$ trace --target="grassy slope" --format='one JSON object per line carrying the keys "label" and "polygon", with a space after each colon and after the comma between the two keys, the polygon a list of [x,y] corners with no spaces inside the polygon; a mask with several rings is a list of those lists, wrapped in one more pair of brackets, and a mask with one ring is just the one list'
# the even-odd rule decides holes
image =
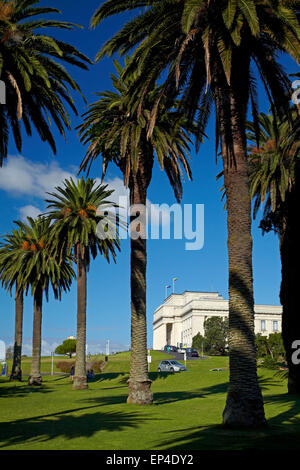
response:
{"label": "grassy slope", "polygon": [[[158,375],[155,371],[164,354],[156,352],[152,355],[151,374],[155,401],[153,406],[142,407],[126,404],[129,363],[129,353],[122,353],[110,358],[103,374],[97,376],[86,391],[72,391],[69,377],[44,377],[44,382],[42,388],[29,388],[25,381],[21,383],[9,383],[7,379],[0,379],[0,449],[113,449],[117,450],[210,449],[237,449],[248,448],[271,449],[297,449],[299,445],[300,429],[300,399],[286,395],[286,383],[271,371],[259,368],[259,375],[265,401],[265,409],[269,425],[267,429],[253,432],[225,430],[221,425],[221,418],[225,403],[228,378],[228,358],[213,358],[206,360],[188,362],[189,372],[178,374],[164,374]],[[226,368],[225,372],[210,372],[211,368]],[[45,359],[44,364],[51,363],[50,359]]]}

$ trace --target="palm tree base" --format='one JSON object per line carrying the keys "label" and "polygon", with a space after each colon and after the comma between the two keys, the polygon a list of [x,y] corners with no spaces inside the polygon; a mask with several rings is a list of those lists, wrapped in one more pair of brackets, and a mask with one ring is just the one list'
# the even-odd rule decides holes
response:
{"label": "palm tree base", "polygon": [[249,398],[249,395],[237,392],[230,392],[229,390],[225,408],[223,414],[223,424],[228,427],[235,428],[256,428],[265,427],[267,424],[264,412],[263,400],[259,391],[257,397]]}
{"label": "palm tree base", "polygon": [[41,376],[30,376],[28,380],[28,385],[38,386],[42,385],[42,380]]}
{"label": "palm tree base", "polygon": [[151,380],[137,381],[132,380],[128,380],[129,391],[129,395],[127,399],[127,404],[134,404],[145,405],[153,403],[153,395],[150,389],[152,382]]}
{"label": "palm tree base", "polygon": [[86,376],[74,376],[73,381],[72,391],[73,390],[79,390],[88,389],[88,385]]}
{"label": "palm tree base", "polygon": [[10,379],[8,380],[13,381],[22,381],[21,376],[14,373],[15,374],[11,374],[10,377]]}

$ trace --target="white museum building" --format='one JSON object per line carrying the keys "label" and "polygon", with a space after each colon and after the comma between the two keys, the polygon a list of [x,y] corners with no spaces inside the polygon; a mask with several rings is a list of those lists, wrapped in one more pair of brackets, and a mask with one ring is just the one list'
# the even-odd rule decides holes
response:
{"label": "white museum building", "polygon": [[[204,336],[204,323],[207,318],[216,316],[225,318],[228,317],[228,300],[225,300],[218,292],[196,292],[186,291],[181,294],[172,294],[165,299],[164,303],[155,310],[153,321],[153,349],[158,350],[164,349],[165,344],[184,347],[192,347],[192,338],[199,332]],[[268,335],[274,332],[281,332],[282,314],[282,306],[264,305],[255,305],[255,334],[260,333],[264,335]]]}

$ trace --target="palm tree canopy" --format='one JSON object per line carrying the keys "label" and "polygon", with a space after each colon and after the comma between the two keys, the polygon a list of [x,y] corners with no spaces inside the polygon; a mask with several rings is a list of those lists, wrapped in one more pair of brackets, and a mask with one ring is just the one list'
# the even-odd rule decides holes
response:
{"label": "palm tree canopy", "polygon": [[[109,262],[111,257],[115,262],[117,249],[120,251],[120,242],[117,231],[120,222],[118,214],[114,214],[111,209],[118,209],[117,205],[107,199],[115,191],[111,190],[107,190],[107,185],[97,185],[96,180],[90,179],[85,180],[82,176],[81,179],[75,182],[72,178],[64,180],[63,187],[55,187],[56,192],[48,193],[53,199],[47,199],[49,209],[52,209],[46,214],[49,220],[54,221],[51,239],[57,253],[61,253],[66,251],[69,256],[78,244],[80,246],[81,256],[85,261],[87,266],[89,266],[91,256],[95,258],[98,252]],[[99,236],[99,224],[103,223],[104,236]]]}
{"label": "palm tree canopy", "polygon": [[81,94],[79,86],[61,64],[66,63],[87,69],[91,61],[74,47],[49,35],[45,35],[37,32],[43,28],[65,29],[69,30],[78,25],[72,23],[55,20],[36,19],[37,16],[61,12],[54,8],[34,6],[40,1],[36,0],[0,0],[0,77],[6,86],[6,106],[0,106],[0,166],[7,154],[10,126],[12,130],[17,149],[21,152],[22,144],[22,137],[20,121],[22,119],[27,135],[32,136],[32,125],[36,128],[42,140],[48,142],[55,154],[56,147],[51,128],[52,120],[61,134],[65,136],[65,128],[70,129],[70,117],[65,104],[69,105],[76,114],[76,109],[69,88]]}
{"label": "palm tree canopy", "polygon": [[258,117],[260,128],[259,146],[257,146],[256,139],[256,135],[253,123],[248,122],[248,139],[252,144],[249,149],[249,169],[251,196],[254,200],[253,212],[255,217],[259,208],[265,204],[264,211],[264,215],[265,221],[272,212],[278,211],[285,201],[287,193],[290,191],[295,183],[296,167],[299,162],[299,140],[295,138],[295,133],[299,125],[299,118],[296,112],[292,112],[296,125],[291,127],[289,120],[279,120],[271,114],[260,113]]}
{"label": "palm tree canopy", "polygon": [[[107,91],[97,94],[101,98],[89,106],[88,112],[84,114],[85,119],[79,130],[82,142],[89,145],[86,156],[81,165],[80,170],[88,170],[95,159],[101,154],[103,161],[103,178],[108,164],[112,161],[118,165],[124,175],[124,184],[128,187],[130,175],[138,170],[139,155],[152,162],[154,153],[161,169],[165,170],[178,200],[182,197],[182,181],[183,174],[182,167],[186,171],[188,178],[192,178],[189,162],[189,146],[191,142],[190,133],[197,134],[202,142],[202,129],[193,122],[189,124],[184,115],[178,108],[173,95],[167,99],[160,96],[160,88],[154,85],[143,98],[143,107],[139,107],[139,99],[131,104],[131,89],[137,78],[137,73],[133,72],[125,76],[126,66],[129,62],[129,57],[126,57],[124,69],[116,60],[114,62],[118,75],[111,74],[114,91]],[[151,110],[153,106],[157,107],[158,111],[154,128],[149,136],[149,129],[151,125]]]}
{"label": "palm tree canopy", "polygon": [[[148,87],[150,82],[167,69],[168,75],[164,85],[164,91],[171,90],[175,87],[184,88],[183,100],[189,116],[193,117],[199,107],[200,102],[203,115],[199,122],[206,123],[212,98],[217,106],[217,112],[221,109],[228,114],[227,123],[231,122],[227,99],[227,90],[234,85],[242,98],[243,114],[246,115],[245,103],[252,102],[254,120],[258,114],[256,90],[255,67],[265,87],[273,112],[289,112],[290,81],[277,60],[277,54],[282,51],[291,55],[296,61],[300,63],[300,30],[297,14],[299,5],[299,1],[273,0],[168,0],[108,0],[101,5],[92,18],[91,24],[94,28],[107,17],[126,11],[145,7],[144,11],[130,21],[112,38],[106,42],[97,55],[97,61],[105,55],[111,55],[118,51],[123,54],[135,47],[127,70],[136,69],[139,73],[139,85],[132,89],[133,101],[140,90]],[[229,124],[226,133],[226,147],[234,154],[232,131]],[[156,109],[152,109],[152,119],[155,119]],[[217,96],[216,88],[224,90]]]}
{"label": "palm tree canopy", "polygon": [[50,220],[44,217],[40,217],[34,220],[28,216],[28,223],[16,221],[18,228],[2,237],[0,245],[0,278],[4,287],[11,292],[14,286],[21,287],[27,293],[30,288],[32,296],[38,290],[45,292],[47,300],[48,298],[49,287],[51,284],[55,298],[60,298],[62,291],[69,290],[75,274],[72,268],[72,261],[71,257],[66,256],[59,260],[58,257],[53,255],[49,242],[51,229]]}

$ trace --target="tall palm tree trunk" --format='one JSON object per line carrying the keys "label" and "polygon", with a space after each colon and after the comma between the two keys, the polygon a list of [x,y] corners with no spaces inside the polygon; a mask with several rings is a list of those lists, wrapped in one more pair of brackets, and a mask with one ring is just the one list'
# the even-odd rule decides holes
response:
{"label": "tall palm tree trunk", "polygon": [[146,238],[146,211],[147,189],[151,179],[153,160],[150,155],[148,162],[149,167],[147,169],[143,158],[140,158],[139,168],[137,174],[130,177],[130,204],[131,208],[136,205],[140,205],[140,210],[136,211],[140,222],[136,224],[134,214],[131,218],[131,226],[136,225],[136,231],[139,236],[133,237],[131,232],[131,351],[129,387],[129,392],[127,403],[133,403],[143,405],[153,403],[153,395],[150,389],[152,381],[149,379],[147,357],[147,334],[146,311],[146,267],[147,263]]}
{"label": "tall palm tree trunk", "polygon": [[[229,277],[229,352],[230,380],[225,408],[223,414],[223,424],[234,427],[256,427],[265,425],[265,419],[262,395],[258,384],[254,326],[254,306],[252,260],[251,204],[248,173],[245,125],[247,105],[247,91],[241,89],[240,77],[232,77],[232,85],[217,91],[217,104],[221,102],[227,106],[217,107],[224,171],[224,179],[227,202],[227,210]],[[232,136],[232,143],[228,142],[228,134]]]}
{"label": "tall palm tree trunk", "polygon": [[28,382],[29,385],[41,385],[42,381],[40,370],[41,352],[41,340],[42,318],[42,309],[43,291],[38,287],[34,295],[34,303],[33,326],[32,351],[32,360],[30,376]]}
{"label": "tall palm tree trunk", "polygon": [[22,344],[22,339],[23,317],[23,290],[16,288],[15,305],[15,337],[14,341],[13,362],[12,369],[10,377],[10,380],[21,380],[21,366]]}
{"label": "tall palm tree trunk", "polygon": [[75,373],[73,381],[73,390],[80,389],[88,389],[86,367],[86,315],[87,293],[87,275],[85,258],[82,258],[81,251],[78,243],[76,248],[77,264],[77,335],[76,350]]}
{"label": "tall palm tree trunk", "polygon": [[282,334],[286,355],[287,362],[289,370],[288,375],[288,393],[300,395],[300,365],[298,362],[300,358],[300,354],[296,354],[296,357],[292,357],[298,348],[299,350],[299,343],[296,349],[292,346],[295,341],[300,341],[300,319],[299,310],[298,285],[300,256],[299,243],[300,235],[298,209],[300,197],[300,171],[299,166],[296,170],[296,182],[291,192],[287,194],[286,203],[285,201],[286,213],[284,227],[280,236],[280,247],[282,270],[282,279],[280,293],[280,299],[283,307],[282,320]]}

